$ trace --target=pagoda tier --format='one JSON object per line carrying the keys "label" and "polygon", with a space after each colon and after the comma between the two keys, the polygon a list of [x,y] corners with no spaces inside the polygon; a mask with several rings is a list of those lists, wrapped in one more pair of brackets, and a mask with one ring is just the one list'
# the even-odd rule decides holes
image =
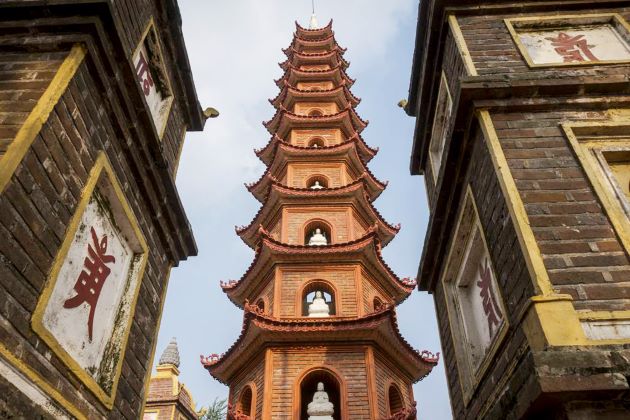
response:
{"label": "pagoda tier", "polygon": [[394,307],[406,299],[415,288],[415,280],[399,278],[383,260],[381,251],[395,236],[401,227],[388,224],[372,204],[387,186],[370,172],[367,164],[378,152],[365,143],[360,134],[368,125],[355,110],[360,100],[349,91],[354,81],[346,74],[347,63],[329,25],[323,28],[306,29],[298,25],[292,44],[285,52],[288,58],[281,66],[286,71],[276,83],[282,91],[270,102],[277,111],[264,125],[273,137],[256,155],[268,166],[260,179],[246,187],[263,204],[249,225],[235,229],[243,241],[255,250],[254,260],[240,279],[221,283],[222,289],[234,304],[245,311],[241,334],[226,354],[202,358],[202,363],[214,377],[230,386],[228,419],[282,419],[307,420],[315,412],[322,417],[335,420],[366,419],[415,419],[416,409],[411,385],[428,374],[438,361],[431,353],[418,353],[403,339],[398,329]]}
{"label": "pagoda tier", "polygon": [[345,70],[350,64],[343,56],[343,50],[337,47],[334,49],[328,52],[318,53],[302,53],[292,49],[286,60],[278,65],[284,70],[286,70],[291,66],[296,68],[315,69],[321,69],[322,66],[328,66],[329,69],[340,65]]}
{"label": "pagoda tier", "polygon": [[268,100],[277,110],[282,108],[287,109],[294,109],[295,105],[303,102],[307,100],[320,103],[327,102],[331,102],[335,104],[338,109],[344,109],[349,103],[354,109],[360,102],[360,98],[355,97],[346,86],[345,84],[336,88],[316,90],[302,90],[291,87],[287,82],[284,87],[276,98]]}
{"label": "pagoda tier", "polygon": [[[345,308],[348,314],[358,314],[374,309],[374,296],[383,303],[388,302],[398,304],[405,300],[413,290],[416,282],[407,278],[401,280],[383,260],[381,253],[381,245],[374,228],[368,230],[364,236],[351,242],[316,247],[300,245],[290,245],[276,240],[263,229],[258,229],[262,240],[257,248],[255,259],[240,280],[228,281],[220,285],[233,303],[242,308],[246,299],[255,302],[258,297],[267,297],[269,301],[275,300],[282,308],[275,311],[273,306],[268,308],[268,313],[294,317],[301,316],[300,308],[281,305],[284,297],[262,296],[267,293],[273,293],[273,284],[269,284],[274,278],[276,266],[289,265],[301,264],[303,271],[309,266],[317,268],[325,260],[327,265],[338,267],[344,264],[360,274],[364,289],[375,289],[367,301],[346,303]],[[362,301],[366,296],[361,296]]]}
{"label": "pagoda tier", "polygon": [[263,124],[272,135],[276,135],[281,138],[287,138],[292,131],[303,129],[337,129],[342,131],[343,135],[347,138],[352,138],[356,133],[360,134],[369,122],[361,120],[352,108],[349,107],[344,110],[336,113],[318,116],[312,116],[297,114],[284,110],[277,112],[273,119]]}
{"label": "pagoda tier", "polygon": [[306,28],[301,26],[297,21],[295,23],[296,31],[293,38],[298,38],[308,40],[326,38],[334,34],[332,27],[333,20],[331,19],[327,25],[323,27],[319,28]]}
{"label": "pagoda tier", "polygon": [[[360,143],[355,139],[335,145],[315,148],[311,147],[299,147],[279,141],[273,161],[259,180],[245,187],[261,202],[265,201],[273,181],[284,185],[297,188],[309,188],[310,180],[319,175],[323,182],[323,175],[329,180],[325,186],[329,188],[336,188],[344,186],[361,179],[365,181],[365,191],[370,201],[374,201],[386,187],[387,183],[379,180],[374,176],[360,156],[356,146]],[[313,159],[317,159],[317,166],[312,166]]]}
{"label": "pagoda tier", "polygon": [[[301,149],[305,151],[315,149],[312,147],[307,147],[308,141],[303,136],[301,140],[298,135],[288,141],[285,141],[276,135],[273,135],[267,144],[262,148],[255,150],[255,153],[259,159],[268,166],[271,165],[280,146],[286,146]],[[325,144],[318,147],[320,149],[333,148],[349,142],[354,142],[358,154],[364,163],[368,163],[377,153],[379,149],[368,146],[359,134],[357,132],[347,140],[337,139],[330,145]]]}
{"label": "pagoda tier", "polygon": [[322,80],[328,80],[335,86],[340,86],[343,82],[350,88],[355,82],[355,80],[350,78],[346,73],[342,65],[338,64],[337,66],[328,69],[318,70],[310,70],[296,67],[291,64],[286,69],[282,76],[274,81],[279,88],[283,87],[284,81],[286,81],[292,86],[300,87],[299,83],[306,85],[310,82],[318,82]]}
{"label": "pagoda tier", "polygon": [[292,51],[296,51],[305,54],[314,54],[328,52],[338,48],[341,52],[345,52],[347,50],[338,46],[333,33],[329,35],[318,38],[307,38],[298,36],[294,37],[292,44],[288,48],[282,49],[286,56]]}
{"label": "pagoda tier", "polygon": [[[272,236],[277,239],[290,244],[302,244],[304,240],[303,235],[297,236],[286,227],[281,224],[281,216],[284,211],[298,211],[305,215],[304,219],[308,220],[313,215],[319,212],[326,212],[337,219],[336,231],[331,232],[331,243],[341,243],[345,241],[353,240],[363,235],[371,226],[375,226],[377,234],[384,246],[389,243],[399,231],[400,227],[391,225],[386,222],[366,197],[365,184],[362,180],[357,180],[351,184],[336,188],[327,188],[322,191],[305,188],[290,188],[275,182],[271,184],[271,191],[263,205],[249,225],[241,228],[237,228],[237,233],[249,247],[255,248],[259,240],[257,231],[259,226],[273,232]],[[334,212],[328,207],[335,206],[343,211]],[[300,230],[296,225],[294,231]]]}
{"label": "pagoda tier", "polygon": [[411,381],[415,382],[427,376],[438,361],[438,357],[427,351],[419,352],[411,347],[400,333],[395,312],[391,306],[384,305],[378,310],[362,317],[342,317],[322,319],[306,318],[283,320],[272,317],[264,313],[257,305],[244,304],[244,320],[240,335],[234,344],[224,354],[202,357],[202,363],[212,376],[226,385],[243,369],[256,363],[255,359],[260,355],[260,348],[271,342],[276,346],[348,346],[354,344],[364,345],[373,342],[375,350],[381,353],[383,357],[402,367],[404,373]]}

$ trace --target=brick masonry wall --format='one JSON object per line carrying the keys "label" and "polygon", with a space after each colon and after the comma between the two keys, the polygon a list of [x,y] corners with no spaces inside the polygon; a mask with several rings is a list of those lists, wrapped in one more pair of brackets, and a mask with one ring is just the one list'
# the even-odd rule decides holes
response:
{"label": "brick masonry wall", "polygon": [[325,146],[330,146],[338,144],[342,142],[342,134],[340,129],[319,129],[315,130],[303,129],[302,130],[292,129],[289,138],[289,142],[293,145],[301,147],[307,147],[310,140],[315,137],[323,139],[325,143]]}
{"label": "brick masonry wall", "polygon": [[573,297],[576,309],[607,310],[630,310],[630,262],[580,163],[575,156],[559,124],[565,121],[606,120],[606,112],[586,111],[552,111],[531,113],[492,113],[492,120],[525,207],[552,283],[560,293],[567,293]]}
{"label": "brick masonry wall", "polygon": [[306,210],[299,211],[293,210],[286,214],[287,220],[287,233],[283,232],[282,235],[286,243],[294,245],[303,245],[305,240],[302,234],[304,231],[308,222],[313,219],[319,219],[324,220],[333,226],[333,231],[332,236],[327,239],[333,243],[339,243],[348,242],[350,237],[347,208],[343,207],[334,210],[322,209],[317,207],[313,207]]}
{"label": "brick masonry wall", "polygon": [[[593,76],[600,78],[607,76],[623,76],[627,74],[627,65],[614,65],[577,67],[564,69],[554,68],[547,70],[530,69],[522,57],[509,32],[503,20],[511,17],[544,16],[550,16],[557,13],[535,13],[529,14],[524,13],[516,15],[457,16],[457,19],[467,44],[472,59],[480,76],[490,75],[497,76],[506,74],[510,78],[528,78],[537,73],[553,73],[560,76],[577,77],[582,76],[586,77]],[[600,9],[588,11],[590,13],[618,13],[627,20],[630,18],[630,7],[620,7],[613,9]],[[578,13],[564,10],[561,15],[568,15]],[[585,11],[578,12],[584,15]]]}
{"label": "brick masonry wall", "polygon": [[[130,57],[141,41],[143,33],[153,16],[154,25],[161,39],[161,45],[165,66],[173,88],[177,86],[175,77],[178,71],[177,66],[172,59],[175,55],[174,46],[167,42],[164,26],[154,0],[122,0],[111,2],[115,18],[119,26],[125,49]],[[185,122],[178,99],[173,101],[162,140],[163,152],[167,159],[171,173],[175,173],[185,132]],[[175,91],[176,99],[183,93]]]}
{"label": "brick masonry wall", "polygon": [[329,366],[337,370],[346,381],[348,404],[347,418],[355,420],[370,420],[370,407],[368,399],[367,379],[365,350],[361,348],[352,348],[344,349],[332,347],[327,348],[319,347],[312,348],[307,349],[295,348],[290,350],[280,349],[274,349],[273,356],[273,381],[271,419],[276,420],[288,420],[294,418],[290,415],[292,411],[294,396],[294,388],[301,373],[312,367]]}
{"label": "brick masonry wall", "polygon": [[[470,184],[479,213],[480,220],[487,242],[497,278],[497,283],[505,304],[510,327],[489,368],[482,377],[474,393],[472,402],[466,406],[462,392],[456,360],[443,286],[439,281],[434,294],[445,368],[448,380],[454,418],[479,418],[486,402],[496,403],[496,398],[506,401],[520,397],[518,391],[522,385],[518,376],[510,377],[509,387],[502,381],[507,377],[506,372],[519,371],[532,373],[531,365],[524,365],[527,348],[525,337],[518,325],[519,321],[518,317],[533,294],[533,288],[513,225],[490,158],[487,147],[479,130],[476,133],[465,184]],[[463,194],[459,202],[463,204]]]}
{"label": "brick masonry wall", "polygon": [[389,388],[390,384],[395,384],[400,392],[403,402],[404,407],[410,406],[413,401],[413,396],[411,392],[411,385],[403,380],[404,375],[399,371],[392,368],[390,363],[388,363],[386,358],[376,353],[374,366],[376,379],[376,384],[378,415],[384,419],[392,414],[388,410]]}
{"label": "brick masonry wall", "polygon": [[281,276],[277,279],[281,288],[280,295],[280,312],[279,317],[289,317],[302,316],[301,299],[297,295],[304,285],[311,280],[326,280],[335,286],[338,294],[335,298],[337,305],[337,315],[346,316],[357,316],[358,307],[357,296],[357,286],[355,278],[355,271],[356,267],[352,265],[348,265],[343,267],[328,267],[324,270],[314,268],[311,270],[305,269],[299,270],[291,270],[291,267],[283,267]]}
{"label": "brick masonry wall", "polygon": [[67,55],[69,51],[61,51],[57,52],[16,52],[12,53],[4,52],[0,55],[0,158],[1,160],[7,148],[11,144],[17,133],[56,73],[59,67]]}
{"label": "brick masonry wall", "polygon": [[254,419],[262,419],[262,411],[264,396],[265,361],[265,354],[263,351],[263,356],[248,364],[248,369],[231,383],[231,390],[230,401],[234,407],[237,407],[241,393],[245,387],[253,382],[256,389],[252,389],[256,399],[255,404],[251,409],[255,409]]}
{"label": "brick masonry wall", "polygon": [[299,164],[293,163],[288,165],[291,169],[291,178],[288,182],[288,185],[295,188],[307,188],[307,182],[313,175],[322,175],[327,178],[329,188],[339,187],[345,185],[346,173],[345,165],[341,163],[337,164],[330,164],[326,165],[322,164]]}
{"label": "brick masonry wall", "polygon": [[316,110],[320,111],[324,115],[328,115],[337,113],[338,109],[336,103],[326,102],[299,102],[295,104],[293,112],[300,115],[309,115],[310,111]]}
{"label": "brick masonry wall", "polygon": [[[148,368],[164,285],[169,262],[165,260],[162,240],[155,234],[155,227],[146,203],[140,199],[139,182],[124,156],[117,132],[108,117],[101,93],[96,87],[87,65],[83,63],[17,169],[11,181],[0,197],[0,231],[4,239],[0,244],[3,262],[0,266],[0,293],[2,297],[0,336],[7,347],[21,350],[23,359],[42,376],[55,385],[58,390],[91,418],[97,418],[99,413],[112,418],[138,418],[143,395],[143,382]],[[88,391],[78,390],[76,379],[70,371],[31,330],[29,321],[77,204],[98,150],[105,150],[151,250],[141,287],[133,320],[114,407],[111,412],[106,412]]]}

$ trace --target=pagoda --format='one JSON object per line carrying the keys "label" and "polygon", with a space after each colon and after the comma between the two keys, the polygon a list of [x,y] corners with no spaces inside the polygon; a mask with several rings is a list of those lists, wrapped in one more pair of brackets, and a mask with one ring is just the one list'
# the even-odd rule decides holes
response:
{"label": "pagoda", "polygon": [[381,248],[391,241],[400,228],[385,221],[372,204],[387,185],[373,175],[366,165],[378,152],[366,144],[360,134],[368,124],[354,111],[360,100],[349,91],[354,82],[346,73],[349,64],[344,58],[344,50],[336,42],[331,21],[326,27],[318,27],[314,16],[308,29],[297,24],[292,44],[284,52],[288,58],[280,65],[285,73],[276,83],[280,89],[278,96],[270,101],[277,111],[272,119],[264,124],[272,136],[267,145],[255,153],[268,167],[259,180],[246,188],[263,204],[250,224],[236,229],[243,241],[255,250],[255,259],[240,280],[220,284],[229,299],[245,312],[241,334],[229,350],[221,355],[202,356],[202,363],[212,376],[230,387],[228,419],[336,419],[415,419],[417,414],[411,385],[426,376],[437,363],[439,355],[415,350],[402,338],[397,324],[395,306],[405,300],[414,289],[415,281],[397,277],[382,258]]}

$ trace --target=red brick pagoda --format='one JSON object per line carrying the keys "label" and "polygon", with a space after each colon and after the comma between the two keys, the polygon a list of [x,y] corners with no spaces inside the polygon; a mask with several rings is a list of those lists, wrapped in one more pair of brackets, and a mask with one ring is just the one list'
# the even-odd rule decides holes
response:
{"label": "red brick pagoda", "polygon": [[367,146],[360,134],[367,125],[354,110],[360,101],[349,90],[354,81],[345,74],[349,63],[343,58],[344,50],[337,44],[330,24],[320,29],[312,21],[310,30],[298,25],[291,46],[284,51],[288,59],[280,65],[285,72],[277,82],[282,92],[270,103],[278,110],[273,118],[264,124],[272,136],[268,144],[255,153],[268,166],[264,175],[247,189],[263,204],[249,226],[237,228],[237,234],[256,252],[254,261],[240,280],[221,284],[232,303],[245,310],[241,335],[225,354],[202,357],[202,363],[212,376],[230,387],[228,419],[416,419],[412,384],[426,376],[437,363],[437,357],[427,351],[419,353],[406,342],[399,332],[395,309],[414,289],[415,281],[398,278],[382,259],[381,248],[392,240],[400,228],[386,222],[371,204],[387,186],[369,171],[366,164],[378,151]]}

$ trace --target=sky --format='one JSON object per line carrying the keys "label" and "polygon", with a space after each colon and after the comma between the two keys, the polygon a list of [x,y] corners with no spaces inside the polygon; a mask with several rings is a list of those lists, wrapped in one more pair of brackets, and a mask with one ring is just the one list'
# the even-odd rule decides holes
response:
{"label": "sky", "polygon": [[[180,379],[192,392],[198,407],[209,404],[215,397],[226,398],[229,390],[211,377],[199,362],[199,354],[223,353],[233,344],[241,330],[243,312],[230,302],[218,286],[221,280],[239,279],[253,260],[254,252],[235,234],[234,225],[248,225],[261,205],[245,188],[243,184],[258,180],[265,168],[252,151],[268,143],[270,136],[261,123],[271,118],[275,110],[267,101],[279,92],[273,81],[282,76],[278,63],[286,59],[281,50],[291,43],[296,20],[307,27],[311,9],[311,0],[237,0],[225,1],[179,0],[184,35],[200,102],[203,108],[213,106],[221,112],[220,118],[208,120],[204,131],[187,135],[177,177],[177,185],[197,242],[199,253],[172,270],[155,357],[156,363],[171,337],[177,337],[181,358]],[[397,105],[399,100],[407,97],[419,0],[316,0],[316,12],[321,25],[332,19],[337,42],[348,49],[344,57],[351,62],[347,74],[357,80],[351,91],[363,100],[357,109],[361,117],[371,122],[362,135],[368,144],[381,150],[368,166],[379,179],[389,181],[388,187],[374,205],[391,224],[402,223],[401,232],[383,251],[384,259],[400,277],[416,276],[429,214],[423,178],[409,175],[409,161],[415,120],[407,116]],[[398,318],[402,335],[418,350],[441,351],[432,297],[424,292],[415,291],[398,309]],[[441,362],[429,376],[414,386],[420,419],[451,419],[451,414],[444,371]]]}

